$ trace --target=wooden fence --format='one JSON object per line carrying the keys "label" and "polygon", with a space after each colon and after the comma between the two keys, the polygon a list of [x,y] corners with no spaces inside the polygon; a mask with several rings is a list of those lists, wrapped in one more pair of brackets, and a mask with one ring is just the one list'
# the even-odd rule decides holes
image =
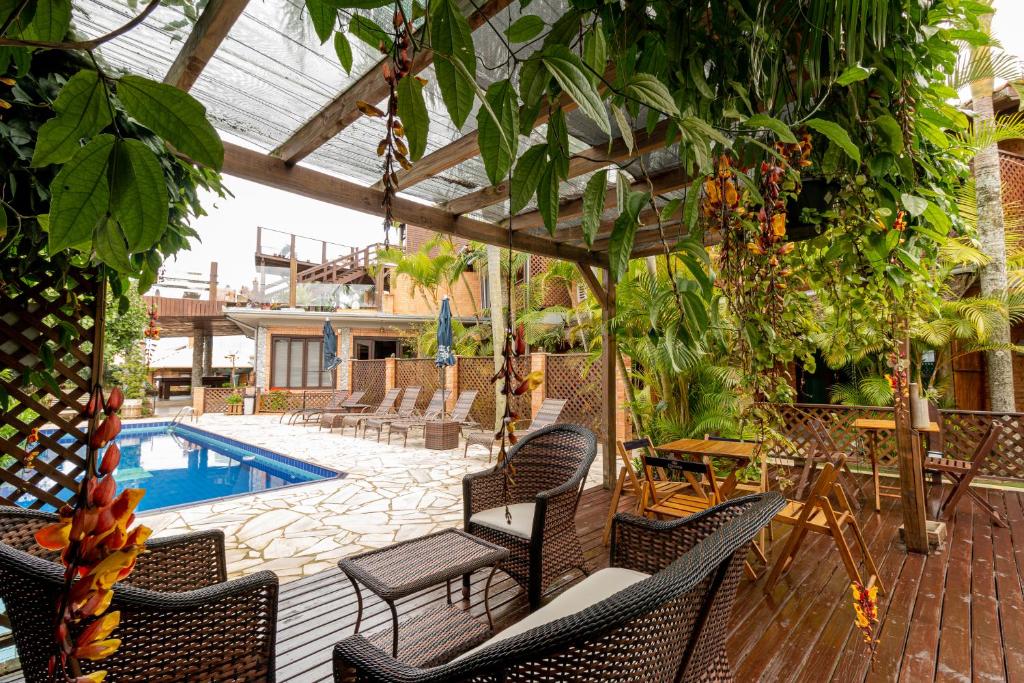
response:
{"label": "wooden fence", "polygon": [[231,394],[241,390],[237,390],[232,388],[218,387],[207,387],[203,389],[203,412],[218,412],[222,413],[226,411],[228,405],[226,400]]}
{"label": "wooden fence", "polygon": [[[471,414],[472,419],[487,428],[493,427],[495,423],[495,399],[494,386],[491,382],[494,372],[494,363],[491,357],[459,357],[457,367],[458,391],[474,390],[478,391]],[[513,398],[512,409],[521,419],[528,419],[531,415],[531,397],[527,394]],[[517,371],[524,375],[530,371],[530,361],[528,356],[517,360]]]}
{"label": "wooden fence", "polygon": [[377,406],[383,398],[386,391],[387,379],[387,360],[352,360],[351,380],[353,389],[365,391],[362,403],[373,406]]}
{"label": "wooden fence", "polygon": [[[996,447],[996,455],[983,470],[985,476],[1009,479],[1024,479],[1024,413],[1002,413],[948,409],[940,411],[943,425],[944,450],[951,458],[970,459],[983,432],[993,420],[998,420],[1004,428]],[[820,419],[840,449],[857,455],[865,449],[864,433],[852,425],[859,418],[892,418],[893,408],[813,404],[779,405],[785,425],[785,433],[792,443],[790,449],[780,449],[770,454],[779,457],[806,455],[810,436],[808,421],[812,418]],[[895,435],[890,432],[878,432],[877,453],[883,466],[894,466],[896,455]]]}
{"label": "wooden fence", "polygon": [[422,411],[426,409],[434,392],[440,388],[440,372],[432,358],[420,358],[418,359],[397,359],[395,363],[395,386],[402,387],[418,386],[421,390],[417,400],[416,408]]}
{"label": "wooden fence", "polygon": [[599,357],[595,359],[593,355],[584,353],[575,354],[551,354],[546,357],[544,385],[544,397],[549,398],[559,398],[568,400],[561,415],[561,421],[578,424],[588,427],[601,437],[604,433],[604,386],[603,375]]}

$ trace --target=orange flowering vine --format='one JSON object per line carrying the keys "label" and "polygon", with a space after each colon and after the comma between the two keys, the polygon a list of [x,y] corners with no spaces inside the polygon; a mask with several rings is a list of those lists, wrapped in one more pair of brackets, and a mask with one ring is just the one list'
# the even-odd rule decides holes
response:
{"label": "orange flowering vine", "polygon": [[59,520],[39,530],[34,538],[41,547],[61,553],[61,560],[66,568],[64,587],[59,601],[55,635],[55,652],[48,661],[51,679],[71,683],[101,683],[107,674],[103,670],[82,675],[80,662],[102,660],[117,650],[121,640],[110,637],[120,622],[120,612],[107,612],[113,596],[113,585],[130,574],[151,532],[149,528],[139,525],[132,528],[136,508],[144,493],[143,489],[126,489],[117,495],[113,475],[121,456],[118,445],[113,442],[122,427],[117,412],[124,401],[120,388],[114,388],[104,402],[102,388],[96,387],[85,409],[90,425],[85,475],[73,504],[66,504],[59,510]]}
{"label": "orange flowering vine", "polygon": [[855,581],[851,586],[855,616],[855,626],[861,631],[864,642],[868,647],[871,660],[873,665],[879,641],[875,632],[878,621],[877,597],[878,587],[873,585],[867,589],[861,582]]}

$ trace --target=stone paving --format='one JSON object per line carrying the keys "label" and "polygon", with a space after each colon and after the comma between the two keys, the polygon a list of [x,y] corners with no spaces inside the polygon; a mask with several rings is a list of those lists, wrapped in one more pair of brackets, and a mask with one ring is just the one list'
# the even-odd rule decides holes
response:
{"label": "stone paving", "polygon": [[[277,416],[229,416],[207,413],[195,424],[200,428],[346,473],[346,478],[323,481],[140,515],[140,520],[161,536],[208,529],[221,529],[225,533],[229,576],[235,577],[265,569],[276,572],[282,582],[323,571],[347,555],[462,524],[462,476],[488,467],[485,449],[473,446],[465,459],[460,448],[450,451],[427,450],[411,436],[408,447],[324,431],[317,428],[279,424]],[[588,476],[587,487],[601,484],[600,456]]]}

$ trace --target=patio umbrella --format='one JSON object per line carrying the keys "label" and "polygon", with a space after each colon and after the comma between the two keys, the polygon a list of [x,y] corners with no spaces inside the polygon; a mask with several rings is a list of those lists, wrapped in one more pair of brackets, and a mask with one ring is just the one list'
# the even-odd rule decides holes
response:
{"label": "patio umbrella", "polygon": [[337,354],[337,337],[328,319],[325,319],[323,330],[323,367],[324,371],[328,371],[332,370],[341,364],[342,360]]}
{"label": "patio umbrella", "polygon": [[[440,374],[440,384],[443,398],[445,394],[445,367],[455,365],[456,360],[451,348],[453,333],[450,306],[448,297],[443,297],[438,319],[437,334],[437,349],[435,357],[435,364]],[[442,407],[442,421],[445,417],[444,401]]]}

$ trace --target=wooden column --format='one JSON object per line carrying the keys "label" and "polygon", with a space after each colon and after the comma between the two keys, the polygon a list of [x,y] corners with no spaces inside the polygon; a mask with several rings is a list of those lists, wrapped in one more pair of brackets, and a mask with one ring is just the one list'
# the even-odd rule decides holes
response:
{"label": "wooden column", "polygon": [[540,372],[545,381],[536,389],[531,392],[531,416],[536,416],[540,410],[547,393],[546,375],[547,353],[543,352],[532,352],[530,355],[530,372]]}
{"label": "wooden column", "polygon": [[292,234],[290,244],[290,264],[289,287],[289,307],[292,308],[296,307],[297,268],[296,241],[296,236]]}
{"label": "wooden column", "polygon": [[214,261],[210,263],[210,268],[208,288],[208,300],[212,302],[216,302],[218,297],[218,263]]}
{"label": "wooden column", "polygon": [[445,399],[445,410],[450,412],[456,403],[459,390],[459,367],[458,358],[456,358],[456,364],[446,367],[445,385],[445,389],[447,393]]}
{"label": "wooden column", "polygon": [[904,536],[908,552],[928,553],[929,548],[927,532],[922,448],[919,435],[912,429],[909,392],[909,339],[906,319],[901,319],[894,325],[897,342],[897,366],[894,370],[895,385],[894,400],[895,431],[904,524]]}
{"label": "wooden column", "polygon": [[603,317],[602,334],[603,349],[602,354],[603,383],[605,390],[604,421],[606,434],[603,445],[602,462],[603,479],[605,488],[610,489],[614,486],[616,478],[616,441],[618,437],[616,425],[617,419],[617,369],[616,365],[617,343],[611,326],[615,313],[615,282],[614,275],[610,269],[605,272],[605,297],[602,308]]}
{"label": "wooden column", "polygon": [[204,345],[205,347],[205,335],[203,330],[194,327],[193,334],[192,364],[191,373],[192,389],[202,385],[202,375],[205,356]]}
{"label": "wooden column", "polygon": [[397,368],[396,363],[397,361],[394,355],[385,359],[385,391],[392,389],[396,386],[396,372]]}

